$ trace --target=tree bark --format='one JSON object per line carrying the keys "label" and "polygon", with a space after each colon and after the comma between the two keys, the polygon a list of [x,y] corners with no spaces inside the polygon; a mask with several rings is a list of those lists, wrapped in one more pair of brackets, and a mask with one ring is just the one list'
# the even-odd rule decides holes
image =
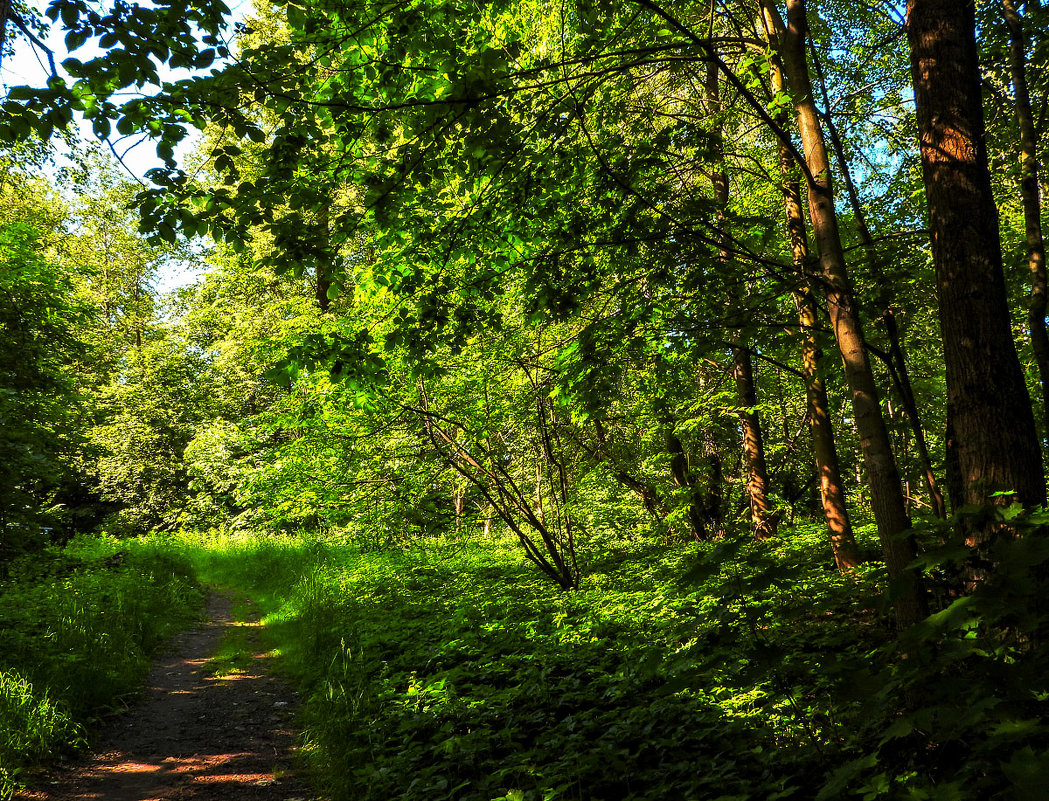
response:
{"label": "tree bark", "polygon": [[674,432],[672,420],[664,420],[665,429],[666,447],[671,457],[670,467],[673,480],[677,486],[689,491],[688,517],[693,536],[698,542],[708,538],[703,495],[689,467],[688,460],[680,440]]}
{"label": "tree bark", "polygon": [[926,190],[946,373],[948,412],[954,436],[964,502],[977,504],[1009,502],[1013,498],[1027,505],[1045,504],[1046,495],[1041,454],[1031,404],[1011,332],[996,208],[988,171],[973,0],[908,0],[908,31],[923,175]]}
{"label": "tree bark", "polygon": [[923,617],[927,610],[924,592],[917,575],[907,567],[915,555],[913,540],[898,536],[910,527],[901,485],[883,416],[846,265],[836,214],[826,146],[815,105],[805,52],[806,22],[804,1],[787,0],[788,26],[784,24],[771,0],[762,0],[764,15],[771,41],[779,53],[795,105],[798,125],[810,177],[807,188],[809,210],[818,251],[823,285],[835,338],[842,357],[869,487],[872,507],[887,568],[898,588],[896,612],[898,626],[907,627]]}
{"label": "tree bark", "polygon": [[1021,169],[1021,189],[1031,286],[1028,303],[1028,322],[1033,353],[1039,372],[1041,386],[1044,433],[1049,437],[1049,334],[1046,329],[1047,293],[1046,253],[1041,222],[1041,204],[1039,188],[1039,161],[1037,155],[1038,144],[1026,75],[1025,39],[1022,20],[1012,0],[1001,0],[1010,38],[1010,69],[1014,92],[1014,101],[1020,133]]}
{"label": "tree bark", "polygon": [[[769,481],[761,423],[757,410],[757,400],[750,349],[740,344],[740,333],[733,338],[732,353],[737,398],[741,408],[739,414],[744,462],[746,469],[746,488],[755,538],[765,539],[776,534],[777,516],[771,514],[772,508],[769,498]],[[712,176],[713,193],[716,206],[719,244],[719,260],[726,268],[731,260],[726,212],[729,198],[729,182],[723,152],[718,144]],[[720,112],[721,108],[717,68],[712,63],[708,68],[706,87],[709,113],[715,121],[714,141],[721,142]],[[730,297],[730,302],[739,303],[734,293]]]}
{"label": "tree bark", "polygon": [[769,480],[760,419],[756,410],[757,400],[754,383],[751,353],[748,348],[733,346],[734,373],[737,397],[741,407],[739,415],[740,419],[744,460],[746,468],[746,486],[755,538],[765,539],[776,534],[777,517],[771,513],[772,507],[768,497]]}
{"label": "tree bark", "polygon": [[[825,384],[819,374],[820,350],[813,335],[817,322],[817,309],[808,274],[808,244],[799,183],[795,175],[790,154],[781,146],[779,150],[779,164],[782,177],[788,236],[799,283],[794,292],[802,335],[803,374],[806,392],[806,415],[814,450],[820,496],[835,562],[840,571],[846,572],[860,565],[860,555],[847,510],[846,499],[833,432]],[[783,89],[782,73],[778,65],[773,66],[774,88],[778,91]]]}
{"label": "tree bark", "polygon": [[819,349],[811,332],[817,321],[815,297],[805,286],[795,292],[800,324],[805,332],[803,342],[803,372],[806,389],[807,417],[818,474],[820,496],[836,565],[841,572],[846,572],[860,565],[861,558],[848,514],[845,493],[831,423],[825,385],[819,374]]}
{"label": "tree bark", "polygon": [[819,81],[825,109],[824,115],[831,143],[836,156],[862,248],[875,289],[877,307],[880,311],[880,319],[884,324],[889,347],[888,354],[895,384],[915,441],[931,508],[938,519],[946,519],[946,508],[942,492],[934,473],[926,439],[908,370],[891,291],[892,284],[885,276],[874,239],[867,222],[840,136],[833,122],[828,94],[820,65],[813,48],[813,62]]}

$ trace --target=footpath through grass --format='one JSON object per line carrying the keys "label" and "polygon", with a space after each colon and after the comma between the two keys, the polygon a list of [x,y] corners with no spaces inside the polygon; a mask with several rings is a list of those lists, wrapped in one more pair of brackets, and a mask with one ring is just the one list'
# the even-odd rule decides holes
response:
{"label": "footpath through grass", "polygon": [[[8,792],[25,766],[77,742],[84,722],[114,704],[140,680],[149,648],[192,616],[196,592],[188,575],[241,591],[260,607],[268,643],[302,692],[306,759],[333,801],[584,801],[905,799],[909,801],[1029,801],[1042,796],[1049,779],[1049,611],[1043,566],[1049,559],[1049,541],[1039,533],[1004,542],[994,555],[998,571],[966,596],[942,597],[939,612],[898,638],[886,608],[884,577],[876,564],[842,577],[829,565],[821,529],[798,527],[762,544],[748,537],[698,544],[622,541],[591,554],[581,589],[566,594],[541,579],[510,540],[425,539],[404,550],[379,552],[310,537],[186,533],[124,542],[97,539],[12,570],[0,589],[0,763]],[[231,638],[212,662],[214,672],[237,671],[239,644]],[[951,547],[925,557],[930,579],[950,568]]]}

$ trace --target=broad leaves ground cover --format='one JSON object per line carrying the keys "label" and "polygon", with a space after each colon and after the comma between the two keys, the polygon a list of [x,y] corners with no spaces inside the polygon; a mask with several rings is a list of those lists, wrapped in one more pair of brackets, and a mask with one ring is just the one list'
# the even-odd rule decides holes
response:
{"label": "broad leaves ground cover", "polygon": [[[271,632],[282,642],[287,662],[307,688],[306,721],[310,758],[338,798],[515,799],[576,798],[810,798],[829,769],[824,752],[834,726],[824,710],[840,682],[833,665],[821,680],[819,666],[858,657],[863,637],[882,630],[880,612],[871,611],[853,627],[824,625],[825,619],[844,615],[858,583],[868,588],[875,609],[877,591],[868,577],[845,578],[822,568],[806,586],[788,588],[800,551],[789,545],[779,554],[762,554],[745,541],[683,547],[654,542],[626,545],[606,555],[575,593],[561,593],[529,572],[509,541],[498,548],[434,543],[422,553],[365,553],[335,545],[246,537],[218,539],[204,555],[205,573],[252,588],[269,602]],[[730,552],[743,555],[742,568],[728,567]]]}
{"label": "broad leaves ground cover", "polygon": [[[195,560],[203,576],[241,586],[263,600],[269,631],[307,696],[304,722],[308,760],[335,799],[720,799],[1007,799],[1024,797],[1045,778],[1046,749],[1044,658],[1031,636],[1045,626],[1037,576],[1046,556],[1033,536],[999,548],[1008,577],[978,589],[898,640],[893,631],[881,568],[874,564],[842,577],[825,557],[819,528],[799,526],[763,545],[747,537],[687,545],[651,539],[613,544],[592,558],[579,590],[564,593],[536,576],[510,541],[428,537],[402,550],[376,553],[339,542],[270,536],[185,536],[174,544]],[[959,549],[949,541],[926,559],[929,582],[942,581]]]}

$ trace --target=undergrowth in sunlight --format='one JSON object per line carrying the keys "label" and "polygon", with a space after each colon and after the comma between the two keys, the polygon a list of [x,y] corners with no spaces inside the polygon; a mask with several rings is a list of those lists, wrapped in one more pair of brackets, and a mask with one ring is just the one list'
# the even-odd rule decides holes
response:
{"label": "undergrowth in sunlight", "polygon": [[[672,547],[657,539],[623,541],[588,556],[588,571],[577,591],[565,592],[542,580],[511,539],[443,540],[434,536],[395,551],[366,550],[316,537],[184,534],[165,540],[208,580],[235,587],[257,599],[265,616],[265,635],[304,694],[305,755],[335,801],[417,801],[717,799],[739,801],[865,799],[1024,799],[1048,780],[1044,630],[1048,627],[1042,567],[1049,555],[1040,532],[1045,520],[1013,521],[1032,536],[995,545],[999,574],[953,602],[949,595],[959,553],[954,522],[922,527],[926,580],[946,598],[942,610],[898,638],[888,603],[884,567],[873,561],[844,576],[832,567],[820,526],[797,526],[764,543],[745,536]],[[870,546],[874,531],[860,529],[861,543]]]}
{"label": "undergrowth in sunlight", "polygon": [[[826,708],[840,692],[841,652],[857,654],[862,640],[877,642],[889,633],[874,569],[845,578],[810,556],[822,551],[819,530],[795,532],[770,549],[743,539],[672,548],[656,541],[627,543],[596,558],[580,590],[566,594],[538,578],[509,540],[498,544],[428,541],[425,548],[366,553],[345,545],[283,536],[185,536],[170,543],[196,564],[202,577],[253,593],[267,614],[268,635],[282,648],[284,663],[305,690],[306,751],[336,799],[429,799],[802,798],[828,769],[825,750],[836,734]],[[868,595],[867,612],[854,613],[856,593]]]}

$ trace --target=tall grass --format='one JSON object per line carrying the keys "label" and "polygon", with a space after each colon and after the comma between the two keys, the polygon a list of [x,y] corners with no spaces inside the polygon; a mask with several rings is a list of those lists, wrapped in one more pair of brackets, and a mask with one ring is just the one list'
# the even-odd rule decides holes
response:
{"label": "tall grass", "polygon": [[54,751],[79,741],[79,729],[67,713],[54,703],[45,692],[35,692],[31,683],[13,671],[0,671],[0,799],[7,799],[18,785],[24,765],[46,760]]}
{"label": "tall grass", "polygon": [[188,564],[156,543],[83,537],[65,549],[53,549],[10,563],[0,584],[0,799],[10,795],[20,782],[26,769],[83,743],[87,725],[137,692],[148,666],[148,656],[164,639],[196,618],[202,597]]}

